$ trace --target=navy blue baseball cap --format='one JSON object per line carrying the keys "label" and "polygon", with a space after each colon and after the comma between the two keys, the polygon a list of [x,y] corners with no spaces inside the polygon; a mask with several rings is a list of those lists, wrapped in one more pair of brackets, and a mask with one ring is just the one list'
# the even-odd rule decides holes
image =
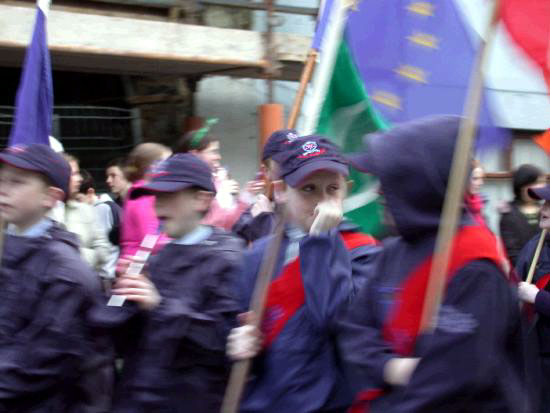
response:
{"label": "navy blue baseball cap", "polygon": [[42,144],[31,144],[29,145],[17,145],[7,148],[0,153],[0,161],[8,165],[18,168],[42,174],[49,180],[52,185],[64,191],[64,200],[67,200],[69,196],[69,186],[71,175],[71,168],[68,162],[59,154],[54,151],[50,146]]}
{"label": "navy blue baseball cap", "polygon": [[303,137],[291,143],[290,146],[277,161],[280,165],[280,176],[290,186],[295,187],[306,178],[317,171],[324,170],[335,172],[347,176],[349,175],[348,163],[341,153],[338,147],[326,139],[319,136],[312,135]]}
{"label": "navy blue baseball cap", "polygon": [[283,130],[278,130],[271,134],[264,146],[262,154],[262,162],[277,155],[287,150],[290,144],[299,138],[296,130],[292,129],[281,129]]}
{"label": "navy blue baseball cap", "polygon": [[130,199],[134,199],[146,195],[153,195],[156,193],[170,193],[179,191],[187,188],[196,187],[211,192],[216,192],[210,167],[202,160],[193,154],[187,153],[178,153],[159,163],[147,174],[148,182],[145,184],[133,190],[130,194]]}
{"label": "navy blue baseball cap", "polygon": [[535,199],[540,200],[550,200],[550,185],[545,185],[547,186],[536,188],[529,188],[528,191],[529,196],[530,196]]}

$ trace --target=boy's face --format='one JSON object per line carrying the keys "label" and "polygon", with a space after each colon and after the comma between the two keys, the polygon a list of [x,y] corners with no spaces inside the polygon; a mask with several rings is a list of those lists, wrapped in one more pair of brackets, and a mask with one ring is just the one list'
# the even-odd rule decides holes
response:
{"label": "boy's face", "polygon": [[128,186],[128,182],[125,177],[121,169],[117,166],[112,166],[106,169],[106,182],[110,189],[111,193],[118,195],[122,195],[125,191]]}
{"label": "boy's face", "polygon": [[542,229],[550,229],[550,201],[546,200],[543,205],[540,212],[540,218],[539,227]]}
{"label": "boy's face", "polygon": [[3,165],[0,169],[0,213],[2,217],[6,222],[14,224],[18,227],[23,229],[28,227],[39,221],[44,215],[46,211],[52,208],[57,201],[56,197],[52,194],[50,189],[38,173],[24,170],[7,165]]}
{"label": "boy's face", "polygon": [[197,227],[204,213],[208,210],[213,194],[204,191],[200,191],[189,189],[185,189],[180,191],[172,193],[158,193],[155,197],[155,210],[162,227],[162,231],[172,238],[179,238],[189,233]]}
{"label": "boy's face", "polygon": [[319,171],[309,176],[295,188],[285,185],[283,191],[276,196],[278,201],[286,204],[290,220],[296,225],[308,233],[314,220],[314,212],[317,205],[321,202],[329,201],[338,203],[341,206],[347,194],[347,183],[344,175],[329,171]]}

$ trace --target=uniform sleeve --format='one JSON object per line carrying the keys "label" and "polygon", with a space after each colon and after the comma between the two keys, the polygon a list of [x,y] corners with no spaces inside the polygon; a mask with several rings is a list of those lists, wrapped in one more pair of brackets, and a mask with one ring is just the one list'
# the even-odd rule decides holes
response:
{"label": "uniform sleeve", "polygon": [[382,247],[378,245],[366,245],[355,248],[350,251],[352,273],[353,291],[354,296],[363,286],[368,279],[374,275],[374,264],[376,256],[382,251]]}
{"label": "uniform sleeve", "polygon": [[437,412],[462,412],[471,401],[471,397],[482,389],[494,385],[495,371],[504,380],[508,379],[507,372],[509,368],[505,346],[513,325],[518,324],[519,310],[518,303],[505,279],[491,262],[478,261],[469,264],[456,275],[450,284],[438,317],[438,324],[432,336],[419,337],[418,354],[421,359],[401,397],[392,408],[392,412],[424,413]]}
{"label": "uniform sleeve", "polygon": [[369,277],[350,305],[345,310],[339,318],[337,326],[337,336],[338,352],[343,364],[350,383],[354,385],[354,394],[363,390],[386,387],[384,379],[384,367],[387,361],[396,356],[381,335],[381,327],[376,319],[374,305],[379,298],[375,287],[376,282],[374,277]]}
{"label": "uniform sleeve", "polygon": [[305,293],[305,305],[309,316],[314,324],[320,329],[325,329],[332,326],[335,317],[342,307],[348,304],[352,296],[353,286],[351,275],[351,262],[349,254],[337,231],[332,231],[327,235],[309,236],[300,241],[300,266]]}
{"label": "uniform sleeve", "polygon": [[158,334],[169,340],[173,339],[184,341],[192,347],[215,351],[225,354],[226,339],[230,329],[234,327],[239,309],[235,288],[235,280],[241,273],[240,262],[236,256],[226,260],[218,256],[215,263],[208,263],[204,272],[205,278],[195,294],[200,294],[200,305],[191,305],[187,296],[175,297],[163,297],[160,306],[151,313],[152,318],[157,320],[162,329]]}
{"label": "uniform sleeve", "polygon": [[539,290],[539,291],[536,296],[535,301],[535,307],[537,312],[546,317],[550,317],[550,292],[549,292],[545,290]]}
{"label": "uniform sleeve", "polygon": [[80,286],[70,281],[56,279],[42,292],[33,318],[28,326],[16,333],[7,344],[3,344],[0,350],[0,402],[23,397],[32,393],[43,391],[58,385],[63,381],[77,379],[79,374],[81,365],[87,357],[85,352],[89,345],[85,337],[85,321],[83,315],[83,307],[85,297]]}

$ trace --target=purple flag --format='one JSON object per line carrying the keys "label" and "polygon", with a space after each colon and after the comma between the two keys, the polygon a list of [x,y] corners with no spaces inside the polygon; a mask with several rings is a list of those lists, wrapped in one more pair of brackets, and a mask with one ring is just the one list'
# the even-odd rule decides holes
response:
{"label": "purple flag", "polygon": [[317,25],[312,44],[312,49],[317,50],[315,51],[320,51],[322,39],[323,39],[326,28],[328,24],[329,17],[333,8],[334,0],[326,0],[323,8],[321,12],[320,10],[321,16]]}
{"label": "purple flag", "polygon": [[[476,57],[476,44],[472,44],[465,25],[453,0],[407,0],[392,2],[385,0],[369,0],[361,3],[358,11],[350,14],[346,28],[346,38],[352,57],[371,100],[384,119],[393,124],[435,114],[462,114],[473,65]],[[477,148],[481,149],[507,145],[510,135],[504,130],[496,127],[485,95],[478,121],[479,128]]]}
{"label": "purple flag", "polygon": [[20,144],[40,143],[49,145],[49,138],[52,128],[53,102],[53,90],[50,59],[46,34],[46,15],[41,8],[37,7],[36,19],[31,43],[27,51],[17,95],[14,122],[11,131],[8,146]]}

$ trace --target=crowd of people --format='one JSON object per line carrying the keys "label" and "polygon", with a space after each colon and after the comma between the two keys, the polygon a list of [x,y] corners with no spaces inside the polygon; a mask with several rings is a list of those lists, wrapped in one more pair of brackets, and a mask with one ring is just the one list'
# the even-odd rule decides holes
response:
{"label": "crowd of people", "polygon": [[[526,282],[542,229],[550,229],[550,190],[542,170],[526,164],[513,172],[513,201],[501,207],[500,235],[491,232],[484,217],[483,168],[473,159],[458,227],[453,240],[443,297],[430,330],[421,326],[430,271],[460,120],[452,116],[436,116],[399,125],[390,130],[365,136],[361,153],[346,155],[325,136],[299,136],[295,130],[279,130],[270,137],[263,148],[261,172],[242,189],[221,165],[220,143],[206,127],[187,133],[172,149],[157,143],[140,143],[124,159],[111,160],[104,173],[110,194],[99,194],[92,175],[79,168],[78,158],[43,145],[14,146],[0,152],[0,213],[5,226],[0,273],[0,412],[98,412],[133,413],[220,412],[233,362],[252,359],[239,412],[307,413],[312,412],[492,412],[527,413],[550,412],[550,241],[543,244],[532,282]],[[379,241],[343,217],[343,203],[351,186],[350,168],[378,177],[388,237]],[[266,269],[271,271],[263,315],[249,311],[258,283]]]}

